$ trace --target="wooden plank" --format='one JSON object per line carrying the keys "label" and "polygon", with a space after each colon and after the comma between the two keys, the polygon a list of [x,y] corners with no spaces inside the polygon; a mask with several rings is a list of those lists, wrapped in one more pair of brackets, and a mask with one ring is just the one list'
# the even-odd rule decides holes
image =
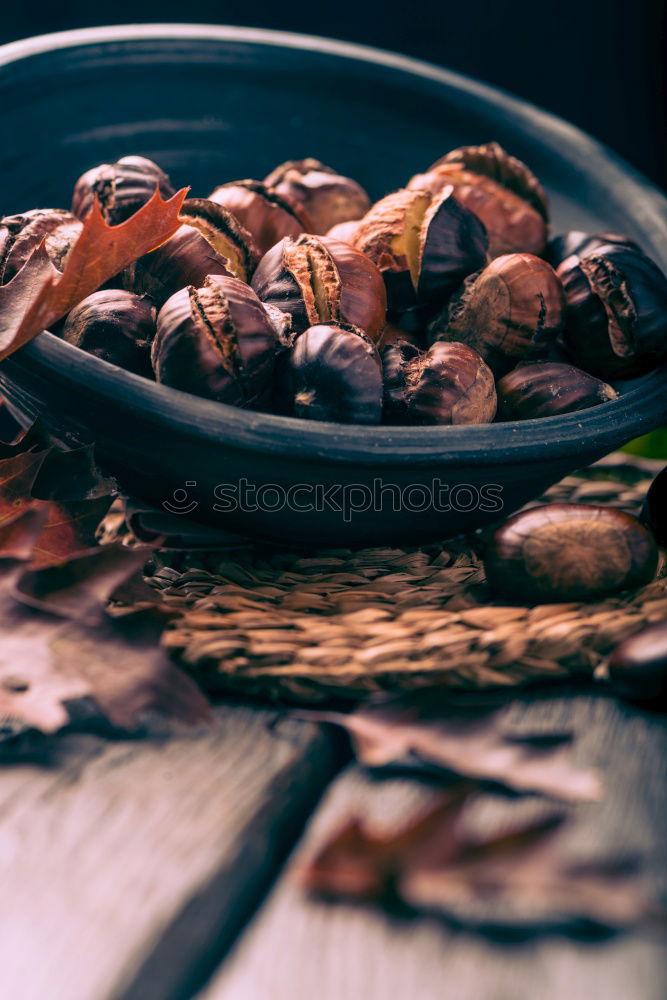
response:
{"label": "wooden plank", "polygon": [[[450,928],[434,919],[395,920],[370,907],[323,903],[306,898],[287,870],[256,918],[198,1000],[298,1000],[315,997],[319,1000],[443,1000],[446,996],[474,1000],[591,1000],[594,996],[614,1000],[663,1000],[667,983],[667,949],[655,939],[636,933],[589,942],[554,935],[508,944]],[[581,762],[600,767],[607,786],[603,802],[575,807],[568,847],[578,858],[609,852],[638,851],[646,859],[648,889],[665,888],[666,854],[664,833],[667,810],[664,763],[667,752],[666,723],[598,696],[553,697],[530,704],[517,702],[507,711],[513,723],[534,730],[538,725],[573,726],[581,733],[577,754]],[[335,782],[306,831],[292,864],[305,859],[352,811],[371,816],[375,826],[398,818],[432,795],[415,781],[371,781],[353,766]],[[509,811],[541,808],[541,802],[486,794],[474,815],[481,828]]]}
{"label": "wooden plank", "polygon": [[1,996],[27,1000],[168,1000],[190,996],[210,970],[208,962],[229,944],[271,882],[335,766],[330,741],[313,727],[288,720],[272,730],[275,714],[238,704],[218,708],[212,725],[200,730],[144,739],[109,741],[93,735],[71,733],[51,741],[52,755],[48,762],[18,764],[0,769],[0,881],[4,903],[0,920]]}

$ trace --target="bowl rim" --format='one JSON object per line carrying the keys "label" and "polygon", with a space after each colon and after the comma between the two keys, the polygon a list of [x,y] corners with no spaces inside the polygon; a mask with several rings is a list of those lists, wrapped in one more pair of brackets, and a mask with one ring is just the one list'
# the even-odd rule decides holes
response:
{"label": "bowl rim", "polygon": [[[16,366],[57,372],[62,379],[116,405],[123,404],[145,419],[166,421],[175,431],[196,433],[219,443],[287,457],[320,458],[346,463],[384,464],[389,460],[409,464],[472,460],[480,464],[496,464],[506,454],[523,461],[556,459],[570,455],[579,444],[601,451],[615,447],[625,432],[628,440],[649,428],[641,413],[649,399],[661,408],[661,419],[667,419],[667,365],[654,370],[616,400],[586,410],[548,418],[491,424],[417,428],[321,423],[245,410],[193,396],[129,373],[90,355],[45,331],[2,364],[9,371]],[[664,245],[667,264],[667,200],[651,182],[600,143],[564,120],[500,89],[418,59],[351,42],[275,30],[221,25],[167,23],[84,28],[31,37],[0,46],[0,67],[56,50],[115,43],[177,40],[233,43],[301,49],[379,66],[461,92],[476,103],[493,106],[520,125],[524,133],[609,190],[622,190],[624,203],[658,245]]]}

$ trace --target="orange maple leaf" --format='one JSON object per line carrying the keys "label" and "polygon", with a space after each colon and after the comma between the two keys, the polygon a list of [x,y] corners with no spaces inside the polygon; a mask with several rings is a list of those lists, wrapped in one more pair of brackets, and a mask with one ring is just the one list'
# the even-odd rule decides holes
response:
{"label": "orange maple leaf", "polygon": [[0,361],[12,353],[68,313],[71,308],[136,259],[157,248],[169,239],[182,223],[179,214],[188,191],[186,187],[167,200],[163,200],[158,189],[144,206],[123,223],[113,227],[107,224],[96,201],[85,219],[81,234],[66,258],[62,273],[50,262],[43,243],[36,249],[23,267],[8,284],[0,287]]}

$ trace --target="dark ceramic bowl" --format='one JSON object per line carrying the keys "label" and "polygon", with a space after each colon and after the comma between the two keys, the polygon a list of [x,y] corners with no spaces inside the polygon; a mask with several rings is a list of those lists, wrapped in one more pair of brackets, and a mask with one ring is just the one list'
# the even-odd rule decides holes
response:
{"label": "dark ceramic bowl", "polygon": [[[5,142],[0,150],[0,171],[5,213],[36,206],[68,206],[75,177],[90,166],[133,152],[158,160],[178,185],[190,184],[195,194],[205,194],[217,183],[238,177],[261,177],[282,160],[313,155],[358,179],[377,198],[454,146],[496,140],[529,164],[545,183],[552,200],[554,232],[569,228],[622,231],[637,240],[663,268],[667,267],[667,201],[645,180],[576,128],[503,93],[422,62],[350,44],[276,32],[226,27],[172,25],[81,30],[27,40],[0,48],[0,114]],[[38,414],[59,440],[95,441],[99,457],[131,494],[225,529],[290,542],[309,541],[322,545],[418,542],[466,531],[516,508],[564,475],[667,421],[667,370],[656,371],[623,388],[621,398],[588,411],[536,421],[450,428],[372,428],[316,423],[252,413],[198,399],[121,371],[45,333],[1,365],[0,389],[25,420]]]}

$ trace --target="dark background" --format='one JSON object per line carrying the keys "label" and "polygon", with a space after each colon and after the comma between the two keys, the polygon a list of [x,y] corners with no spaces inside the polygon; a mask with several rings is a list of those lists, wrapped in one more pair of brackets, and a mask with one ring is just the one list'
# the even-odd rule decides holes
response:
{"label": "dark background", "polygon": [[369,2],[362,0],[282,0],[220,3],[213,0],[158,0],[117,0],[111,5],[76,0],[63,4],[6,4],[0,22],[0,40],[7,41],[33,34],[99,24],[180,21],[241,24],[328,35],[410,53],[505,88],[574,122],[614,149],[657,182],[667,188],[666,86],[666,0],[561,0],[556,4],[537,0],[421,0]]}

